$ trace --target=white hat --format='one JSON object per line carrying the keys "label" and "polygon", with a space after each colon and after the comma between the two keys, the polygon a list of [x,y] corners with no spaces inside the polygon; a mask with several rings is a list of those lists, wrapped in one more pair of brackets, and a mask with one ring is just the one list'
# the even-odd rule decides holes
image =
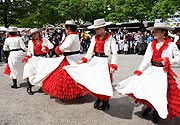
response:
{"label": "white hat", "polygon": [[161,29],[172,30],[174,30],[174,28],[167,26],[169,25],[165,22],[160,22],[162,23],[156,23],[155,22],[154,27],[148,27],[147,30]]}
{"label": "white hat", "polygon": [[76,26],[75,22],[73,21],[75,20],[67,20],[65,23],[65,25],[75,25]]}
{"label": "white hat", "polygon": [[40,31],[36,28],[34,28],[30,30],[31,35],[32,34]]}
{"label": "white hat", "polygon": [[98,19],[94,20],[94,25],[89,26],[86,28],[90,29],[94,29],[107,26],[108,25],[112,24],[112,22],[105,22],[104,18],[100,19]]}
{"label": "white hat", "polygon": [[18,32],[18,28],[16,27],[9,27],[7,30],[7,32]]}

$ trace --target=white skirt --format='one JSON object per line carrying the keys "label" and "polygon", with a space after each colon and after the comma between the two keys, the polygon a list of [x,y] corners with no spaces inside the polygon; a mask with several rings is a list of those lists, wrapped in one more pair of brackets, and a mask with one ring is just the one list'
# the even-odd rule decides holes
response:
{"label": "white skirt", "polygon": [[151,66],[146,70],[144,71],[142,75],[139,76],[135,75],[124,80],[118,83],[117,87],[115,89],[120,93],[125,95],[128,94],[132,94],[137,98],[146,100],[152,104],[157,111],[160,117],[162,118],[166,118],[168,114],[167,105],[167,85],[168,87],[167,80],[167,73],[164,72],[162,67],[159,67]]}
{"label": "white skirt", "polygon": [[27,79],[27,77],[29,81],[33,86],[34,84],[34,82],[33,81],[37,73],[38,63],[41,58],[46,58],[44,57],[40,57],[32,56],[32,57],[28,59],[28,60],[25,64],[24,66],[23,79]]}
{"label": "white skirt", "polygon": [[[37,67],[36,70],[36,74],[32,82],[37,85],[37,83],[40,87],[41,86],[41,82],[46,78],[58,67],[65,57],[65,56],[59,56],[61,57],[51,58],[40,58],[37,64],[36,63]],[[74,55],[66,56],[66,57],[69,63],[72,64],[72,65],[77,63],[77,61],[79,61],[82,57],[82,55],[80,54],[76,54]]]}
{"label": "white skirt", "polygon": [[64,68],[73,79],[78,83],[84,86],[92,92],[98,94],[110,96],[113,96],[113,91],[111,83],[109,71],[108,64],[108,58],[100,57],[98,57],[94,56],[88,63],[84,63],[79,65],[78,64],[72,65],[64,66]]}
{"label": "white skirt", "polygon": [[10,73],[10,77],[11,79],[15,79],[19,78],[17,79],[22,79],[23,73],[24,63],[22,63],[22,60],[26,54],[26,52],[20,51],[11,51],[9,56],[8,59],[8,63],[11,71]]}

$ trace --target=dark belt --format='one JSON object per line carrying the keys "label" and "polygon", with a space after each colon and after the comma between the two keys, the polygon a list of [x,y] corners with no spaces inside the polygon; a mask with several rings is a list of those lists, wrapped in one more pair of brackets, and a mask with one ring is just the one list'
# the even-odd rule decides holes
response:
{"label": "dark belt", "polygon": [[163,67],[164,66],[161,62],[157,62],[151,61],[151,64],[154,66],[159,67]]}
{"label": "dark belt", "polygon": [[81,53],[79,52],[81,51],[76,51],[72,52],[64,52],[63,55],[66,56],[77,54]]}
{"label": "dark belt", "polygon": [[13,51],[17,51],[22,50],[23,52],[25,51],[21,48],[19,49],[11,49],[10,52]]}
{"label": "dark belt", "polygon": [[41,57],[46,57],[47,56],[46,52],[45,54],[34,54],[34,56]]}
{"label": "dark belt", "polygon": [[100,57],[107,57],[109,56],[105,55],[105,53],[99,53],[95,52],[95,56]]}

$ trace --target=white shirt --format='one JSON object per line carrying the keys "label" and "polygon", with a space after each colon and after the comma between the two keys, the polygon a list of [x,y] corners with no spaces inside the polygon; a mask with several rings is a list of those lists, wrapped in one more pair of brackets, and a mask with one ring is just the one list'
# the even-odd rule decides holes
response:
{"label": "white shirt", "polygon": [[13,50],[14,49],[18,49],[22,48],[23,50],[27,51],[27,48],[26,48],[24,43],[21,37],[17,36],[13,37],[10,37],[6,38],[4,43],[3,50],[6,51]]}

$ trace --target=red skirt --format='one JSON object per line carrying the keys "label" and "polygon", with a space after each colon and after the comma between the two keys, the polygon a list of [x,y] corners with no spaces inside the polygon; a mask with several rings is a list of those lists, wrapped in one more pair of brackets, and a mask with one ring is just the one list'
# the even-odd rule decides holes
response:
{"label": "red skirt", "polygon": [[[167,98],[168,104],[167,106],[168,110],[168,114],[167,118],[171,119],[175,117],[180,117],[180,89],[178,88],[178,84],[176,82],[175,78],[171,75],[168,72],[168,83]],[[132,94],[128,94],[128,96],[133,97],[131,98],[135,99],[135,103],[141,103],[147,105],[147,106],[153,108],[151,109],[155,109],[151,103],[150,103],[146,100],[139,99],[137,98]]]}
{"label": "red skirt", "polygon": [[4,74],[9,75],[10,75],[10,71],[11,73],[9,65],[7,62],[5,69],[4,67]]}
{"label": "red skirt", "polygon": [[69,63],[66,58],[64,58],[60,65],[44,80],[43,79],[42,88],[43,91],[51,96],[62,99],[72,99],[76,98],[81,97],[87,94],[87,91],[84,89],[79,87],[77,83],[72,79],[66,71],[66,70],[63,69],[63,66],[69,65]]}

